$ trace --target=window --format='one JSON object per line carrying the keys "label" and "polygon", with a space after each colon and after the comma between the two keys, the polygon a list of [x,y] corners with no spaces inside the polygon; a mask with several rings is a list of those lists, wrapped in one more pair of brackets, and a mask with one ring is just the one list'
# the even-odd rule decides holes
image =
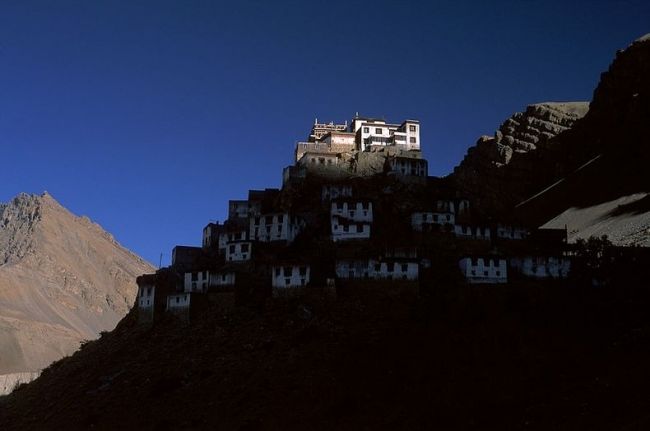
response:
{"label": "window", "polygon": [[410,143],[414,143],[413,144],[417,142],[416,137],[410,137],[410,140],[409,138]]}
{"label": "window", "polygon": [[388,262],[387,265],[387,271],[389,272],[393,272],[394,270],[394,266],[395,266],[394,262]]}
{"label": "window", "polygon": [[408,272],[408,264],[402,264],[402,272]]}
{"label": "window", "polygon": [[233,245],[232,244],[229,248],[229,252],[231,253],[235,253],[235,246]]}
{"label": "window", "polygon": [[375,133],[381,135],[383,133],[383,129],[379,128],[376,128],[375,131]]}
{"label": "window", "polygon": [[307,272],[307,268],[303,266],[304,267],[300,267],[299,272],[301,276],[305,276]]}
{"label": "window", "polygon": [[488,277],[486,276],[488,276],[488,271],[484,271],[484,276]]}
{"label": "window", "polygon": [[286,278],[285,281],[285,285],[288,285],[286,286],[290,285],[290,278]]}
{"label": "window", "polygon": [[284,267],[284,276],[287,277],[291,277],[292,273],[292,268],[290,267]]}
{"label": "window", "polygon": [[249,244],[242,244],[241,247],[241,251],[244,252],[248,252],[249,250]]}
{"label": "window", "polygon": [[369,127],[364,127],[363,129],[363,133],[369,133]]}

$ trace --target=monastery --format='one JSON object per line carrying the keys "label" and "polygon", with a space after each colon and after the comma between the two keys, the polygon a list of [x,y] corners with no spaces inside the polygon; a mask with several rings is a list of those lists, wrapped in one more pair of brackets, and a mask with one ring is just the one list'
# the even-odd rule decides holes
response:
{"label": "monastery", "polygon": [[400,123],[390,123],[382,119],[361,117],[357,114],[348,124],[314,122],[305,141],[296,142],[293,164],[284,169],[281,189],[250,190],[246,199],[228,201],[228,218],[222,222],[208,223],[203,229],[201,246],[177,246],[172,250],[172,266],[138,277],[138,305],[140,322],[151,322],[165,313],[173,313],[185,319],[201,311],[207,302],[242,302],[251,297],[266,297],[296,294],[307,289],[320,289],[328,294],[364,283],[373,283],[379,288],[387,283],[414,287],[421,290],[434,289],[443,274],[455,276],[458,284],[493,285],[508,283],[510,274],[527,279],[564,279],[570,275],[571,259],[566,249],[566,230],[531,229],[514,224],[486,219],[462,196],[442,184],[439,178],[429,177],[427,160],[422,157],[420,124],[418,120],[405,120]]}

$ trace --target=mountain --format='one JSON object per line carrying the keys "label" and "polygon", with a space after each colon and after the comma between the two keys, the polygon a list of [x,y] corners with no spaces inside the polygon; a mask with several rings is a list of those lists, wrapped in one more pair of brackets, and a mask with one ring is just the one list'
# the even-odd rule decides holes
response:
{"label": "mountain", "polygon": [[571,239],[583,238],[593,235],[608,235],[617,245],[633,245],[650,246],[650,173],[647,168],[650,158],[650,35],[646,35],[619,52],[607,71],[602,74],[600,82],[594,93],[589,112],[569,130],[557,137],[557,146],[567,149],[564,155],[565,173],[550,184],[545,184],[539,192],[520,203],[516,210],[520,217],[534,224],[543,224],[547,227],[567,227]]}
{"label": "mountain", "polygon": [[618,52],[608,70],[603,73],[588,108],[584,102],[562,103],[547,103],[529,106],[524,113],[518,113],[504,123],[494,137],[482,137],[448,179],[487,214],[496,218],[510,218],[524,224],[558,228],[568,227],[570,240],[596,235],[608,234],[619,245],[650,245],[650,206],[646,195],[650,190],[650,174],[647,169],[650,156],[650,35],[646,35]]}
{"label": "mountain", "polygon": [[503,210],[512,206],[517,199],[527,195],[536,188],[538,183],[551,180],[554,172],[540,169],[539,156],[544,154],[553,144],[553,138],[572,127],[574,123],[585,115],[589,108],[588,102],[547,102],[527,106],[526,111],[516,113],[505,121],[492,136],[481,136],[474,147],[469,148],[468,153],[450,177],[455,187],[480,207],[489,212]]}
{"label": "mountain", "polygon": [[0,381],[8,390],[16,379],[26,379],[52,362],[77,350],[81,341],[97,338],[101,331],[111,330],[133,305],[137,289],[135,276],[153,269],[151,265],[118,244],[113,237],[86,217],[77,217],[64,208],[48,193],[39,196],[20,194],[8,203],[0,205]]}
{"label": "mountain", "polygon": [[[272,298],[269,284],[254,284],[252,271],[239,272],[248,276],[235,290],[208,293],[188,321],[166,311],[153,323],[138,322],[138,310],[132,310],[113,331],[85,345],[72,356],[51,364],[36,381],[0,399],[0,425],[3,429],[223,429],[227,430],[324,429],[485,429],[572,430],[649,429],[647,388],[650,354],[650,295],[637,260],[627,258],[624,269],[637,276],[591,288],[591,276],[542,281],[513,276],[509,283],[488,286],[466,284],[457,268],[459,255],[488,253],[494,243],[454,238],[450,232],[436,231],[422,238],[422,276],[416,286],[403,279],[347,280],[343,276],[325,284],[306,287],[301,295]],[[585,102],[535,104],[506,121],[494,138],[484,138],[443,185],[430,179],[417,193],[416,187],[398,187],[396,177],[355,178],[355,192],[366,198],[370,189],[385,197],[371,200],[377,216],[372,242],[336,247],[325,236],[307,235],[269,258],[277,249],[259,247],[270,265],[288,258],[316,256],[331,261],[340,256],[358,257],[396,244],[411,245],[407,231],[417,204],[436,197],[452,183],[495,222],[507,217],[539,225],[574,207],[584,209],[632,194],[638,197],[608,210],[624,216],[646,213],[648,134],[648,37],[619,53],[600,83],[587,112]],[[329,205],[321,203],[321,182],[309,201],[296,188],[291,196],[306,213],[310,206],[327,215]],[[315,232],[331,232],[327,218]],[[253,302],[252,290],[267,295]],[[291,208],[281,197],[277,201]]]}

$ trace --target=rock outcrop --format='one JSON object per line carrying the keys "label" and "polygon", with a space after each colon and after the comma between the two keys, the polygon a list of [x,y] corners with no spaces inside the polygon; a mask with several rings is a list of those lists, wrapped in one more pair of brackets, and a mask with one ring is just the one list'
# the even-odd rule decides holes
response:
{"label": "rock outcrop", "polygon": [[[547,153],[546,162],[539,165],[563,174],[544,184],[538,184],[538,191],[516,210],[521,217],[533,224],[542,224],[552,220],[549,225],[566,224],[575,238],[591,234],[607,234],[619,245],[646,245],[650,223],[650,213],[645,196],[650,190],[650,173],[647,168],[650,157],[650,36],[643,36],[624,50],[618,51],[614,60],[606,72],[601,75],[601,80],[594,93],[589,112],[570,129],[553,140],[553,147]],[[561,169],[552,166],[553,159]]]}
{"label": "rock outcrop", "polygon": [[568,129],[589,110],[589,102],[547,102],[527,106],[526,111],[516,113],[502,124],[492,137],[483,135],[477,142],[475,146],[470,148],[464,159],[451,176],[452,181],[462,194],[470,198],[488,211],[503,208],[513,204],[516,199],[524,196],[538,182],[535,163],[529,163],[537,157],[525,157],[534,153],[547,151],[554,138]]}
{"label": "rock outcrop", "polygon": [[41,196],[22,194],[0,207],[0,377],[19,374],[24,381],[25,373],[36,373],[53,361],[74,352],[82,341],[96,338],[101,331],[111,330],[133,305],[137,289],[135,276],[153,270],[151,265],[119,245],[112,236],[86,217],[76,217],[46,193]]}

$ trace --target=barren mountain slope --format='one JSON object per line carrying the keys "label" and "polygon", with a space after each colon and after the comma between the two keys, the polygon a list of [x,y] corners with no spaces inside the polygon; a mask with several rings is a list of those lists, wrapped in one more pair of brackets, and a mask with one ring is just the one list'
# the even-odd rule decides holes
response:
{"label": "barren mountain slope", "polygon": [[[558,136],[559,146],[567,149],[567,159],[579,161],[578,167],[555,179],[553,185],[541,185],[538,191],[518,206],[517,213],[532,225],[544,224],[548,227],[568,227],[571,238],[576,238],[607,234],[618,245],[638,245],[647,246],[650,242],[650,207],[647,196],[650,191],[650,173],[647,166],[650,161],[650,37],[646,36],[636,41],[624,50],[619,51],[607,72],[603,73],[587,115],[566,132]],[[564,160],[557,160],[568,166]]]}
{"label": "barren mountain slope", "polygon": [[499,211],[510,207],[520,198],[529,194],[537,185],[553,178],[553,170],[546,167],[544,163],[540,163],[540,156],[548,152],[554,137],[571,128],[574,123],[585,115],[589,108],[588,102],[548,102],[528,105],[525,111],[516,113],[505,121],[495,133],[493,137],[481,136],[474,147],[469,148],[468,153],[449,178],[462,193],[488,212]]}
{"label": "barren mountain slope", "polygon": [[0,207],[0,375],[5,380],[12,380],[9,374],[38,371],[60,357],[70,354],[78,348],[80,341],[97,337],[100,331],[111,330],[128,311],[135,298],[136,291],[135,276],[153,269],[148,263],[122,247],[102,228],[85,217],[76,217],[46,193],[40,196],[22,194]]}

